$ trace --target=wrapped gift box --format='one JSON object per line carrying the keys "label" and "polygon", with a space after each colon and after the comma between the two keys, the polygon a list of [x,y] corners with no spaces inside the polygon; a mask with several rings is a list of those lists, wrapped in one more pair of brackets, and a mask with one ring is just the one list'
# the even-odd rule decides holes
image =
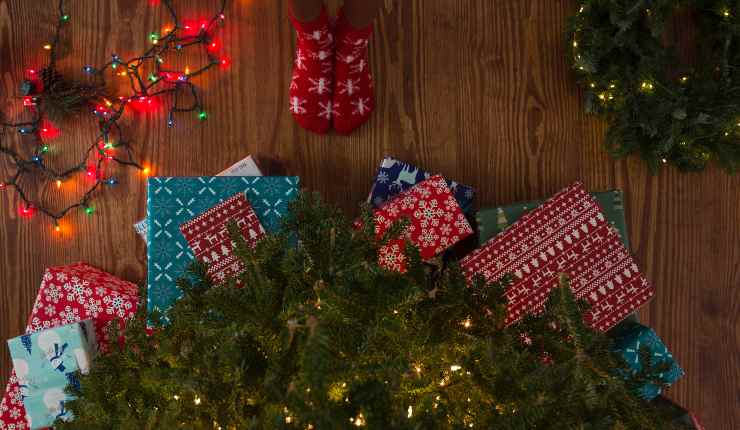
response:
{"label": "wrapped gift box", "polygon": [[[237,176],[251,176],[258,177],[263,175],[252,156],[248,156],[227,169],[216,175],[217,176],[228,176],[232,177]],[[148,241],[147,232],[147,220],[144,219],[134,224],[135,231],[141,236],[144,241]]]}
{"label": "wrapped gift box", "polygon": [[539,312],[546,302],[552,289],[558,286],[559,274],[564,273],[569,276],[575,296],[588,301],[592,306],[584,315],[585,322],[597,330],[605,331],[610,329],[652,298],[654,289],[640,272],[630,253],[623,245],[616,230],[607,222],[597,201],[588,194],[581,183],[576,183],[559,193],[539,207],[522,216],[518,221],[461,261],[461,266],[469,280],[480,274],[488,281],[497,281],[507,274],[513,275],[513,282],[506,292],[508,303],[507,324],[512,324],[527,314]]}
{"label": "wrapped gift box", "polygon": [[[410,164],[387,156],[382,162],[367,201],[377,208],[378,208],[397,195],[408,189],[430,178],[433,175]],[[473,208],[474,191],[471,187],[463,185],[453,181],[448,181],[448,185],[463,211],[468,214]]]}
{"label": "wrapped gift box", "polygon": [[[148,280],[147,308],[150,315],[155,310],[161,312],[166,322],[166,312],[182,294],[175,281],[184,274],[189,264],[193,261],[194,255],[179,228],[183,224],[199,214],[239,193],[244,194],[259,218],[260,223],[268,233],[276,231],[280,228],[282,219],[287,213],[289,203],[297,197],[299,190],[299,178],[295,177],[152,177],[148,181],[147,213],[149,222],[147,255],[148,263]],[[155,323],[150,319],[150,324]]]}
{"label": "wrapped gift box", "polygon": [[404,238],[390,242],[380,250],[380,264],[389,270],[406,271],[406,259],[404,255],[404,239],[408,240],[419,248],[422,259],[429,259],[439,254],[473,233],[472,229],[446,182],[441,176],[433,176],[397,196],[374,213],[376,235],[380,239],[395,224],[405,218],[409,220],[409,224],[404,233]]}
{"label": "wrapped gift box", "polygon": [[[258,241],[265,236],[265,231],[250,204],[243,193],[239,193],[215,206],[189,221],[181,225],[180,229],[196,259],[209,265],[208,275],[215,284],[219,285],[244,271],[244,266],[233,252],[234,245],[228,230],[229,223],[234,222],[248,245],[254,247]],[[238,280],[236,286],[241,286]]]}
{"label": "wrapped gift box", "polygon": [[96,351],[94,325],[90,319],[85,321],[69,324],[18,337],[8,340],[8,344],[16,376],[22,395],[23,404],[26,411],[26,419],[31,430],[49,427],[58,418],[68,421],[73,417],[65,408],[65,402],[74,398],[65,392],[67,385],[79,385],[76,372],[88,373],[92,359]]}
{"label": "wrapped gift box", "polygon": [[[110,341],[107,333],[109,325],[120,319],[131,319],[136,313],[139,299],[137,286],[84,263],[77,264],[48,268],[44,273],[39,291],[26,328],[27,334],[62,325],[90,319],[94,322],[95,336],[100,352],[108,351]],[[25,418],[26,413],[22,400],[22,393],[14,372],[12,371],[4,396],[0,402],[0,429],[16,428],[21,429],[28,425]]]}
{"label": "wrapped gift box", "polygon": [[[656,381],[666,385],[671,385],[683,376],[684,372],[675,360],[666,346],[653,329],[637,323],[633,323],[625,327],[616,335],[613,350],[622,357],[630,368],[632,373],[636,374],[642,370],[644,365],[641,361],[639,352],[641,348],[647,347],[651,354],[653,365],[667,364],[669,369],[656,375]],[[662,393],[662,386],[654,383],[648,383],[638,388],[638,396],[651,401]]]}
{"label": "wrapped gift box", "polygon": [[[476,215],[479,237],[479,242],[482,246],[489,240],[503,231],[509,226],[521,218],[525,213],[542,205],[545,200],[534,200],[529,202],[513,204],[506,206],[482,209]],[[592,193],[593,197],[597,200],[603,210],[605,218],[618,232],[625,247],[629,249],[629,238],[626,223],[622,192],[618,190]]]}

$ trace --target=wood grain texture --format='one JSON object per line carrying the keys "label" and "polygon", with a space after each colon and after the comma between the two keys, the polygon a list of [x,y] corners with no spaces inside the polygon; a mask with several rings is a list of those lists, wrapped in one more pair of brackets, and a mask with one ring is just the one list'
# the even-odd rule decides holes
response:
{"label": "wood grain texture", "polygon": [[[284,1],[234,0],[229,8],[224,41],[233,60],[231,71],[202,78],[210,119],[202,125],[193,117],[178,118],[179,127],[169,130],[161,113],[149,114],[132,125],[139,154],[161,175],[211,175],[250,153],[303,179],[303,184],[353,214],[367,193],[380,158],[388,153],[479,188],[479,203],[485,206],[546,197],[579,178],[593,191],[618,187],[625,191],[631,242],[638,260],[658,290],[658,295],[642,312],[642,317],[664,339],[688,374],[669,391],[672,398],[699,414],[708,429],[740,429],[740,317],[740,177],[730,177],[715,168],[701,174],[683,175],[669,168],[652,177],[639,160],[613,161],[603,152],[604,124],[582,113],[579,92],[564,61],[562,29],[576,2],[561,0],[385,0],[370,52],[377,83],[378,110],[369,124],[350,137],[310,135],[295,125],[287,109],[287,94],[293,51],[293,39]],[[30,222],[18,219],[15,198],[7,192],[0,194],[0,340],[22,333],[45,267],[83,260],[137,283],[146,277],[145,247],[130,225],[145,214],[145,183],[134,172],[120,172],[121,185],[96,199],[96,216],[75,215],[70,219],[72,234],[56,238],[42,218]],[[114,51],[123,57],[144,50],[148,33],[166,24],[160,9],[147,0],[74,0],[61,67],[73,74],[85,63],[100,64]],[[46,0],[0,0],[0,111],[17,113],[17,89],[24,67],[41,64],[40,47],[50,35],[55,17]],[[93,135],[89,123],[62,124],[64,134],[55,145],[71,150]],[[175,2],[183,17],[205,15],[213,1],[185,0]],[[10,365],[6,348],[0,348],[0,382],[4,387]],[[63,194],[42,194],[55,204],[79,191],[79,185],[71,184]]]}

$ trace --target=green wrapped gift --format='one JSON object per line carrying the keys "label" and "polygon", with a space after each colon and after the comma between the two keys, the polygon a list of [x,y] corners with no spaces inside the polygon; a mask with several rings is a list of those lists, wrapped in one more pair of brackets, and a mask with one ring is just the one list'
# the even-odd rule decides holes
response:
{"label": "green wrapped gift", "polygon": [[[482,209],[477,213],[477,220],[479,236],[479,241],[481,245],[485,243],[522,217],[525,213],[543,204],[545,200],[537,200],[506,206]],[[625,218],[622,192],[618,190],[592,193],[601,207],[606,218],[615,228],[618,232],[624,245],[629,249],[629,241]]]}

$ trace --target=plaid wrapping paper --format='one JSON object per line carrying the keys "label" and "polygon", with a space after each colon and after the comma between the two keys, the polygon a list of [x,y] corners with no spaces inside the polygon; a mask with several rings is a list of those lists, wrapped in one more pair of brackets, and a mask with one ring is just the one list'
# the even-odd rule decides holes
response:
{"label": "plaid wrapping paper", "polygon": [[[234,246],[228,231],[228,223],[235,222],[246,242],[252,247],[265,236],[265,231],[250,204],[243,193],[239,193],[180,226],[180,230],[187,241],[196,258],[209,266],[208,276],[218,285],[235,276],[244,272],[244,266],[233,252]],[[236,285],[240,286],[239,280]]]}
{"label": "plaid wrapping paper", "polygon": [[[472,229],[442,176],[434,176],[429,179],[400,194],[381,208],[376,210],[374,214],[376,236],[380,238],[398,221],[407,218],[410,222],[404,233],[404,237],[419,248],[422,259],[429,259],[439,254],[473,233]],[[381,266],[404,273],[407,266],[406,257],[403,252],[405,241],[401,238],[390,242],[381,249],[379,259]]]}
{"label": "plaid wrapping paper", "polygon": [[[367,201],[375,207],[379,208],[388,201],[397,195],[430,178],[433,175],[411,164],[387,156],[382,162]],[[454,181],[448,181],[447,183],[462,209],[464,213],[469,213],[473,208],[473,201],[475,193],[472,187],[460,184]]]}
{"label": "plaid wrapping paper", "polygon": [[553,288],[557,287],[560,272],[568,274],[571,280],[571,287],[577,297],[588,301],[592,308],[583,316],[586,323],[598,330],[607,331],[653,297],[654,289],[644,277],[612,226],[607,222],[596,200],[588,194],[581,183],[576,183],[560,192],[541,206],[529,213],[461,261],[461,266],[470,281],[478,274],[490,281],[498,280],[506,274],[513,274],[513,283],[505,293],[509,303],[506,324],[512,324],[527,314],[540,311]]}
{"label": "plaid wrapping paper", "polygon": [[[268,233],[276,231],[280,228],[282,218],[287,214],[289,203],[297,197],[299,190],[299,178],[295,177],[153,177],[148,180],[147,212],[149,241],[147,249],[148,270],[147,277],[147,309],[150,316],[154,310],[160,311],[166,323],[166,312],[182,295],[175,281],[183,275],[195,257],[179,227],[197,215],[239,193],[246,195],[261,224]],[[155,322],[150,319],[150,326]]]}
{"label": "plaid wrapping paper", "polygon": [[[26,328],[26,334],[33,333],[50,328],[90,319],[95,323],[95,335],[100,352],[108,352],[110,340],[107,333],[107,327],[117,319],[130,319],[135,315],[138,305],[138,287],[134,284],[123,280],[84,263],[48,268],[43,276],[40,289]],[[0,430],[7,430],[15,426],[15,430],[27,428],[26,412],[22,402],[22,394],[15,373],[12,371],[4,396],[0,402]]]}

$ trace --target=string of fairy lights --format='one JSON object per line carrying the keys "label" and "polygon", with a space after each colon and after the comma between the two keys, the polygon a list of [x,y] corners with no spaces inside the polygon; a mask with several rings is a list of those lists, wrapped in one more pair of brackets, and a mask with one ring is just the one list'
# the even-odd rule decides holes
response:
{"label": "string of fairy lights", "polygon": [[[27,68],[21,89],[24,107],[31,119],[8,123],[0,116],[0,153],[10,161],[11,176],[0,184],[0,191],[14,189],[19,201],[18,215],[28,219],[40,214],[50,218],[55,232],[63,232],[61,220],[73,210],[80,209],[92,216],[96,210],[91,201],[95,193],[103,188],[118,184],[118,179],[108,173],[112,164],[136,169],[146,176],[150,168],[135,160],[132,145],[121,124],[122,119],[131,120],[130,115],[125,115],[131,110],[149,112],[158,110],[166,97],[170,102],[166,125],[174,128],[176,114],[195,113],[201,121],[208,118],[198,87],[191,80],[215,68],[226,68],[230,66],[230,59],[220,54],[222,47],[213,33],[223,25],[227,0],[219,0],[217,12],[210,19],[180,20],[171,0],[162,1],[172,23],[161,30],[147,35],[150,46],[140,55],[125,60],[115,53],[103,66],[83,65],[82,71],[87,80],[78,90],[94,92],[94,88],[105,88],[107,74],[128,78],[128,87],[125,95],[113,97],[97,94],[84,100],[82,111],[87,110],[98,124],[98,135],[84,151],[79,163],[66,169],[56,169],[47,164],[47,159],[60,153],[60,147],[51,151],[52,142],[61,132],[51,121],[48,114],[49,95],[55,95],[53,83],[63,79],[56,66],[63,30],[71,21],[67,0],[57,0],[58,19],[52,39],[42,47],[48,52],[48,65],[42,69]],[[33,199],[21,184],[22,180],[31,174],[59,189],[76,175],[83,175],[90,184],[79,200],[60,210],[54,210]],[[201,49],[206,59],[202,66],[192,69],[188,66],[183,70],[170,69],[166,64],[167,54],[184,52],[188,48]],[[21,141],[17,150],[6,143],[11,132],[19,133]]]}

